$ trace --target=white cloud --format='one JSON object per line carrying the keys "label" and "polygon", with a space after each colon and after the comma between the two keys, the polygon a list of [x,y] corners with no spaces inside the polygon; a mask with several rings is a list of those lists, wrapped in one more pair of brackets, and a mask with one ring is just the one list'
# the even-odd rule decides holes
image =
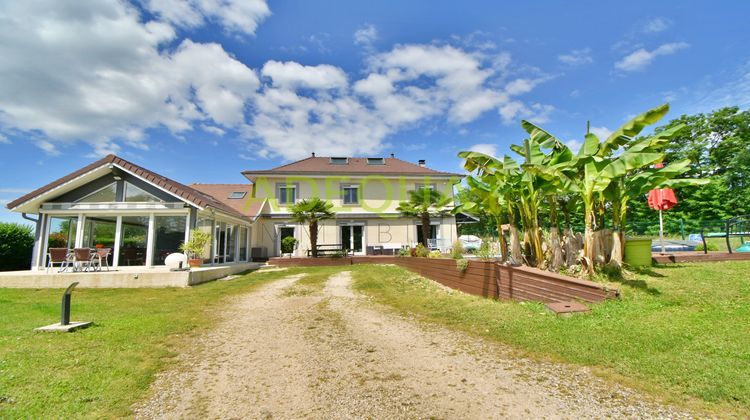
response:
{"label": "white cloud", "polygon": [[6,136],[1,133],[0,134],[0,144],[11,144],[11,142]]}
{"label": "white cloud", "polygon": [[600,127],[590,127],[590,132],[597,136],[602,141],[606,139],[614,132],[606,127],[602,126]]}
{"label": "white cloud", "polygon": [[672,21],[668,19],[659,17],[648,21],[644,24],[642,28],[642,32],[647,33],[655,33],[664,31],[672,26]]}
{"label": "white cloud", "polygon": [[580,140],[574,139],[573,139],[566,141],[565,144],[574,154],[577,154],[580,149],[583,145],[583,144]]}
{"label": "white cloud", "polygon": [[645,69],[656,57],[664,55],[671,55],[682,49],[688,48],[689,44],[682,42],[670,43],[662,45],[652,51],[641,48],[631,53],[624,57],[619,61],[615,63],[615,68],[622,71],[630,72]]}
{"label": "white cloud", "polygon": [[[518,116],[540,122],[548,120],[553,106],[524,102],[521,97],[546,80],[538,69],[517,64],[507,52],[493,53],[439,43],[399,45],[384,53],[365,49],[366,67],[361,77],[353,80],[340,68],[325,64],[314,65],[269,60],[260,70],[261,77],[218,45],[178,38],[176,27],[193,28],[213,20],[233,32],[252,33],[265,15],[263,2],[248,2],[245,15],[229,17],[228,12],[239,6],[233,1],[195,0],[184,3],[152,0],[145,6],[158,14],[159,20],[145,21],[138,8],[116,0],[83,0],[73,3],[6,2],[0,10],[0,114],[0,126],[7,132],[25,136],[50,155],[59,153],[70,144],[83,141],[95,155],[149,146],[148,129],[168,128],[178,139],[193,128],[220,135],[230,132],[242,134],[248,150],[261,157],[278,156],[288,160],[306,156],[312,151],[329,154],[375,154],[385,146],[386,137],[398,131],[436,122],[460,126],[488,112],[499,112],[504,123]],[[367,27],[357,37],[361,42],[376,40],[376,29]]]}
{"label": "white cloud", "polygon": [[330,65],[304,66],[295,62],[286,62],[268,61],[263,67],[261,74],[271,79],[274,87],[294,89],[298,88],[321,89],[342,89],[348,86],[346,74],[339,68]]}
{"label": "white cloud", "polygon": [[536,124],[543,124],[550,121],[551,113],[555,110],[554,106],[546,104],[536,103],[527,106],[523,103],[519,101],[513,101],[506,104],[499,109],[499,113],[505,125],[518,123],[520,119],[525,119]]}
{"label": "white cloud", "polygon": [[219,136],[223,136],[226,132],[226,131],[218,127],[214,126],[210,126],[205,124],[201,124],[201,129],[206,132],[209,133]]}
{"label": "white cloud", "polygon": [[253,71],[232,57],[217,44],[199,44],[185,39],[172,51],[161,48],[176,37],[170,25],[157,22],[141,22],[137,11],[126,4],[114,1],[80,1],[75,3],[53,2],[46,4],[35,2],[7,2],[0,12],[4,24],[0,28],[0,121],[6,128],[42,133],[45,138],[35,143],[49,154],[60,153],[55,143],[89,142],[97,151],[118,150],[120,144],[146,148],[143,130],[161,125],[176,133],[191,129],[194,122],[205,121],[227,126],[243,124],[245,105],[260,84]]}
{"label": "white cloud", "polygon": [[493,144],[488,144],[484,143],[482,144],[475,144],[470,146],[469,150],[472,151],[481,153],[492,156],[497,156],[497,145]]}
{"label": "white cloud", "polygon": [[563,63],[567,65],[574,66],[578,66],[592,63],[593,59],[590,48],[584,48],[582,49],[575,49],[566,54],[562,54],[558,55],[558,60]]}
{"label": "white cloud", "polygon": [[374,42],[378,37],[378,33],[377,29],[374,25],[370,24],[366,24],[358,29],[354,34],[354,44],[367,47],[371,47]]}
{"label": "white cloud", "polygon": [[265,0],[147,0],[144,5],[147,9],[169,23],[179,26],[193,28],[204,24],[206,20],[214,21],[222,26],[228,31],[253,35],[261,22],[272,14]]}

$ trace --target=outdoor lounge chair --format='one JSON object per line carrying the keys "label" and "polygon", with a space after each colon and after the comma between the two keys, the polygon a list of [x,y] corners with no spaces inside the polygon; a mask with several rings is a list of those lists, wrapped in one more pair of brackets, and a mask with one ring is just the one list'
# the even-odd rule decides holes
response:
{"label": "outdoor lounge chair", "polygon": [[57,264],[60,266],[59,272],[65,271],[71,262],[69,256],[69,250],[66,248],[48,248],[48,260],[46,272],[48,273],[50,268]]}
{"label": "outdoor lounge chair", "polygon": [[104,263],[105,266],[109,272],[109,263],[108,259],[111,254],[111,248],[97,248],[96,251],[97,266],[100,272]]}
{"label": "outdoor lounge chair", "polygon": [[74,255],[73,263],[77,270],[81,270],[86,271],[90,268],[94,268],[93,262],[96,257],[96,253],[92,252],[91,248],[75,248],[73,253]]}

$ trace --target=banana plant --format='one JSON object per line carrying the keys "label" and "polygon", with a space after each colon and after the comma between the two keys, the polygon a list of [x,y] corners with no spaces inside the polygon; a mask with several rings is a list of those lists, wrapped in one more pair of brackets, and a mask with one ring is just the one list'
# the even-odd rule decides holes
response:
{"label": "banana plant", "polygon": [[[516,264],[520,264],[522,260],[520,241],[516,220],[516,208],[515,204],[518,200],[518,195],[521,173],[519,164],[507,155],[501,160],[495,157],[478,152],[470,151],[459,152],[458,156],[465,159],[464,168],[468,171],[474,173],[482,183],[476,185],[487,185],[487,191],[474,191],[481,196],[485,194],[492,207],[491,211],[497,213],[501,220],[503,209],[509,220],[510,243],[510,249],[505,249],[503,260]],[[504,237],[500,220],[496,219],[498,223],[498,233],[501,239],[501,246],[504,246]]]}
{"label": "banana plant", "polygon": [[501,259],[504,263],[508,258],[508,246],[504,234],[502,226],[504,217],[506,215],[507,205],[503,190],[503,183],[501,179],[493,175],[486,174],[480,178],[477,176],[469,176],[465,178],[467,185],[478,200],[462,202],[454,209],[454,213],[463,211],[470,212],[481,208],[486,213],[495,220],[496,227],[501,249]]}

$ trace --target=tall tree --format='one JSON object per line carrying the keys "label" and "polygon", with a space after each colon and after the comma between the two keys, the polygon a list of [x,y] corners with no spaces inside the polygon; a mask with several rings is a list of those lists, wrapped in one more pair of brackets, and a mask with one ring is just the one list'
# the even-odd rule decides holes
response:
{"label": "tall tree", "polygon": [[420,219],[422,234],[422,243],[425,247],[429,246],[428,240],[430,237],[430,227],[431,217],[441,215],[448,211],[447,206],[453,203],[452,198],[429,187],[423,187],[418,189],[408,192],[409,200],[404,202],[400,202],[396,210],[409,217],[417,217]]}
{"label": "tall tree", "polygon": [[316,258],[318,254],[317,249],[318,229],[320,221],[334,217],[336,213],[332,212],[333,204],[317,197],[310,198],[312,199],[303,200],[293,205],[291,209],[292,215],[294,220],[300,223],[308,223],[309,229],[312,256]]}

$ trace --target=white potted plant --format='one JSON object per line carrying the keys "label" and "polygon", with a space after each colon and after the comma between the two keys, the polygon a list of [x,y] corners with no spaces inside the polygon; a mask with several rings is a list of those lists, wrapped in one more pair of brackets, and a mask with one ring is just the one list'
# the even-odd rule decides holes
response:
{"label": "white potted plant", "polygon": [[188,263],[190,267],[201,267],[203,260],[203,254],[205,249],[209,244],[211,240],[211,235],[205,232],[197,231],[193,231],[189,240],[180,246],[180,250],[189,256]]}

